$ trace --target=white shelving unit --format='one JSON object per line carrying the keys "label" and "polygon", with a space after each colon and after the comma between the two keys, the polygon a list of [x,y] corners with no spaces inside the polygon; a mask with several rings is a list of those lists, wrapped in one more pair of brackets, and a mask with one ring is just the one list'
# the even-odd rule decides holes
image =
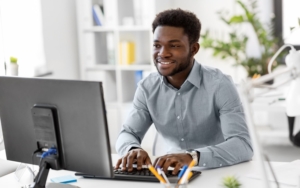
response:
{"label": "white shelving unit", "polygon": [[[82,80],[88,80],[103,81],[104,95],[106,103],[109,128],[110,134],[111,144],[114,145],[123,121],[127,114],[132,102],[136,88],[136,77],[135,75],[137,71],[143,71],[143,75],[147,75],[148,73],[156,70],[152,62],[152,22],[156,14],[161,11],[170,8],[173,4],[173,0],[77,0],[77,11],[78,29],[80,61],[80,74]],[[122,41],[129,41],[135,43],[135,48],[134,53],[135,59],[134,63],[127,65],[120,64],[121,54],[119,46]],[[92,12],[92,8],[95,4],[102,5],[105,19],[105,24],[101,26],[97,26],[94,21]]]}

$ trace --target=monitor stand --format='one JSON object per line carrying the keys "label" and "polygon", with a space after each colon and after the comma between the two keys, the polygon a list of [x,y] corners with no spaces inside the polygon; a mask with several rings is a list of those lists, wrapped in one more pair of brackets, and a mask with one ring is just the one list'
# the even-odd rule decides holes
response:
{"label": "monitor stand", "polygon": [[[44,188],[46,187],[46,183],[48,175],[50,169],[59,170],[60,168],[59,159],[58,155],[51,155],[41,159],[41,163],[39,167],[39,171],[34,180],[34,183],[29,187],[32,188]],[[41,153],[39,153],[35,155],[39,157],[40,157]]]}
{"label": "monitor stand", "polygon": [[48,174],[50,169],[59,170],[63,168],[63,161],[62,148],[60,136],[60,131],[57,108],[53,105],[45,104],[35,104],[31,110],[32,114],[33,121],[36,139],[37,145],[37,151],[34,156],[39,159],[40,163],[39,164],[39,171],[37,175],[34,180],[34,183],[29,187],[34,188],[44,188],[47,180]]}

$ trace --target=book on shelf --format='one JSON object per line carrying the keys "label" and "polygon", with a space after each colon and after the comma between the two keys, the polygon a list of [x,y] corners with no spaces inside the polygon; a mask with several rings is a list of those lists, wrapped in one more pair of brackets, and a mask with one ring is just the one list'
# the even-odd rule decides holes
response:
{"label": "book on shelf", "polygon": [[136,88],[138,84],[143,78],[143,71],[141,70],[137,70],[139,71],[135,71],[135,78]]}
{"label": "book on shelf", "polygon": [[97,26],[101,26],[105,25],[105,19],[103,11],[103,6],[98,4],[94,4],[92,8],[93,17],[95,22]]}
{"label": "book on shelf", "polygon": [[120,59],[119,61],[121,65],[130,65],[134,63],[135,61],[135,43],[130,41],[121,41],[119,45],[120,57],[119,55]]}
{"label": "book on shelf", "polygon": [[110,32],[106,33],[106,38],[107,54],[108,62],[106,63],[111,64],[115,64],[115,55],[114,40],[114,34]]}
{"label": "book on shelf", "polygon": [[135,80],[136,86],[137,86],[139,82],[148,76],[152,73],[152,71],[138,70],[136,71],[135,72]]}

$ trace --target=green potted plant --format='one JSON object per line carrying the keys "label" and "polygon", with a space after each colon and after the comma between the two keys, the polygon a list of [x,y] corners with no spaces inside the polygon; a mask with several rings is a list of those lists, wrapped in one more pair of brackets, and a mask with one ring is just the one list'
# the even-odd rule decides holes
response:
{"label": "green potted plant", "polygon": [[10,72],[12,76],[18,76],[18,70],[19,66],[17,62],[18,60],[18,59],[14,57],[10,57]]}
{"label": "green potted plant", "polygon": [[[236,3],[242,8],[243,12],[242,14],[233,15],[229,17],[224,11],[218,12],[220,18],[230,29],[228,40],[216,39],[211,36],[209,31],[206,31],[202,36],[202,40],[201,44],[204,48],[213,50],[213,56],[218,57],[222,59],[229,59],[234,60],[236,66],[243,66],[246,70],[248,74],[248,77],[256,77],[260,75],[264,75],[268,73],[267,69],[269,61],[273,55],[278,49],[278,45],[279,39],[273,36],[271,26],[268,31],[259,19],[257,13],[257,0],[251,0],[247,2],[250,4],[246,4],[239,0],[236,0]],[[239,27],[243,24],[250,24],[257,39],[259,44],[258,49],[260,49],[261,54],[260,57],[249,57],[246,52],[246,47],[248,40],[248,36],[238,32]],[[272,68],[274,69],[278,64],[274,63]]]}
{"label": "green potted plant", "polygon": [[233,176],[226,176],[228,177],[224,177],[223,180],[223,187],[228,188],[240,188],[241,186],[241,185],[237,178]]}

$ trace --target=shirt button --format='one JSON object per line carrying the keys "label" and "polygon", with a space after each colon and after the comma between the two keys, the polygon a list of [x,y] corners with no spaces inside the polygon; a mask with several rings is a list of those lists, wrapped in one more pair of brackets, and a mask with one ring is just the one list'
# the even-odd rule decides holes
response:
{"label": "shirt button", "polygon": [[181,141],[184,141],[184,138],[182,138]]}
{"label": "shirt button", "polygon": [[180,93],[177,94],[180,95]]}
{"label": "shirt button", "polygon": [[222,165],[223,164],[220,164],[220,168]]}
{"label": "shirt button", "polygon": [[180,116],[177,116],[177,119],[180,119]]}
{"label": "shirt button", "polygon": [[203,166],[206,166],[206,163],[204,163]]}

